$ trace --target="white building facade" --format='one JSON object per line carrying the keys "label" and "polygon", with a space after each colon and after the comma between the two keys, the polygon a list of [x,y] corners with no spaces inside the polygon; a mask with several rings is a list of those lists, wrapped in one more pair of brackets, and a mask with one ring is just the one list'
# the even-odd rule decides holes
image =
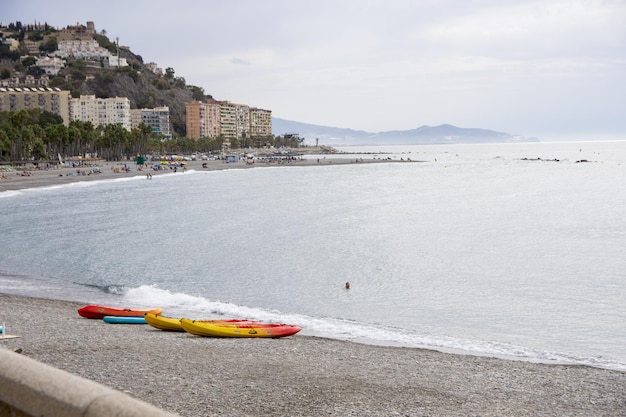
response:
{"label": "white building facade", "polygon": [[63,60],[57,57],[50,57],[44,56],[46,57],[36,57],[36,65],[45,71],[46,74],[53,75],[57,75],[62,68],[64,67],[65,63]]}
{"label": "white building facade", "polygon": [[78,59],[93,60],[105,59],[111,67],[123,67],[128,66],[126,58],[122,58],[111,54],[109,50],[100,46],[97,41],[93,39],[87,40],[72,40],[60,41],[58,44],[58,50],[51,55],[63,58],[73,57]]}
{"label": "white building facade", "polygon": [[130,103],[129,99],[125,97],[105,98],[96,98],[95,95],[81,95],[80,98],[74,98],[70,99],[70,120],[79,120],[85,122],[90,122],[95,126],[114,124],[119,124],[125,129],[131,131],[131,122]]}

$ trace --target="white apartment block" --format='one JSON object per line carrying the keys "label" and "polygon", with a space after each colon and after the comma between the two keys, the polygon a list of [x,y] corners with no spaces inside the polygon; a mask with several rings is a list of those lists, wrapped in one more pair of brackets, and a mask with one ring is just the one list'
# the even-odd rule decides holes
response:
{"label": "white apartment block", "polygon": [[172,136],[170,126],[170,114],[169,107],[164,106],[151,109],[134,109],[130,110],[131,116],[131,128],[136,128],[142,123],[152,127],[152,132],[163,135],[164,138],[171,139]]}
{"label": "white apartment block", "polygon": [[131,130],[131,122],[130,103],[129,99],[125,97],[106,98],[96,98],[95,95],[81,95],[80,98],[70,99],[70,120],[79,120],[85,122],[90,122],[95,126],[114,124],[121,124],[123,128],[129,131]]}

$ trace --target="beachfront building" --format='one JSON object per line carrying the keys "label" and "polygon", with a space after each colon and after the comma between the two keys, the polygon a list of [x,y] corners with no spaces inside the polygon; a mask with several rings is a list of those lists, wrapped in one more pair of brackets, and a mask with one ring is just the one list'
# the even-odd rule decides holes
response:
{"label": "beachfront building", "polygon": [[204,121],[203,121],[206,134],[203,136],[210,137],[218,137],[221,133],[221,102],[211,99],[205,101]]}
{"label": "beachfront building", "polygon": [[34,109],[38,109],[41,111],[47,111],[58,115],[62,118],[65,125],[69,125],[70,117],[70,92],[66,90],[61,90],[57,88],[31,87],[15,88],[6,88],[2,87],[0,90],[0,111],[16,111]]}
{"label": "beachfront building", "polygon": [[248,105],[235,104],[236,120],[236,138],[250,137],[250,109]]}
{"label": "beachfront building", "polygon": [[258,108],[250,108],[250,116],[249,133],[250,137],[254,138],[261,137],[268,137],[272,136],[272,114],[271,110],[267,110]]}
{"label": "beachfront building", "polygon": [[70,99],[70,120],[79,120],[85,122],[90,122],[95,126],[111,124],[120,124],[125,129],[131,131],[130,101],[127,97],[104,98],[96,98],[95,95],[81,95],[80,98]]}
{"label": "beachfront building", "polygon": [[238,104],[227,101],[218,101],[211,98],[204,101],[194,101],[186,104],[187,137],[197,139],[204,137],[212,137],[223,136],[226,140],[268,136],[272,135],[271,111],[250,107],[244,104]]}
{"label": "beachfront building", "polygon": [[233,139],[238,137],[237,135],[238,131],[237,124],[237,114],[238,110],[236,105],[227,101],[225,101],[220,103],[220,130],[222,135],[227,139]]}
{"label": "beachfront building", "polygon": [[206,136],[203,129],[204,107],[203,103],[199,101],[186,102],[186,133],[187,137],[194,139],[199,139]]}
{"label": "beachfront building", "polygon": [[213,138],[221,135],[220,122],[220,102],[210,99],[205,101],[194,101],[186,103],[186,123],[187,137],[194,139],[199,139],[203,137],[209,137]]}
{"label": "beachfront building", "polygon": [[163,135],[164,138],[171,139],[172,136],[170,126],[170,114],[169,107],[165,106],[151,109],[130,109],[131,119],[131,128],[136,128],[142,123],[152,127],[152,132]]}

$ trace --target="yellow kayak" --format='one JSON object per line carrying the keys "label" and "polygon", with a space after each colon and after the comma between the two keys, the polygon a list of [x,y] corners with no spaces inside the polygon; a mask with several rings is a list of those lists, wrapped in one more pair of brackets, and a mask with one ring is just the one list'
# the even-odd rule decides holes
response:
{"label": "yellow kayak", "polygon": [[161,330],[172,331],[184,331],[180,324],[180,319],[167,317],[151,313],[146,313],[144,316],[145,320],[149,325],[153,327]]}
{"label": "yellow kayak", "polygon": [[257,337],[276,338],[294,335],[301,330],[301,327],[287,324],[261,323],[256,322],[240,323],[210,322],[186,319],[184,318],[180,320],[182,328],[187,332],[198,336],[219,337],[235,337],[244,338]]}
{"label": "yellow kayak", "polygon": [[[147,313],[144,316],[146,323],[153,327],[161,330],[170,331],[178,331],[183,332],[184,330],[181,325],[180,318],[176,318],[166,317],[159,314]],[[233,319],[221,320],[198,320],[198,322],[219,323],[252,323],[247,320],[239,319]]]}

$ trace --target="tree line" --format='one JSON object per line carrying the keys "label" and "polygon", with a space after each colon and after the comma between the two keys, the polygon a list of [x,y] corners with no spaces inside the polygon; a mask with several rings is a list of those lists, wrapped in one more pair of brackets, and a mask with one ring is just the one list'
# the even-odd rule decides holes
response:
{"label": "tree line", "polygon": [[143,124],[128,131],[120,124],[94,126],[91,122],[71,121],[68,126],[64,125],[61,117],[50,112],[32,109],[8,112],[0,112],[0,162],[9,162],[13,163],[53,161],[58,160],[58,154],[64,159],[79,156],[90,156],[112,161],[118,161],[130,159],[137,155],[147,155],[190,154],[195,152],[206,153],[221,152],[225,144],[229,144],[230,148],[261,148],[267,146],[297,148],[301,146],[304,139],[268,136],[255,138],[244,136],[238,139],[227,139],[222,136],[214,138],[201,138],[197,140],[184,137],[165,139],[159,134],[154,133],[149,125]]}

